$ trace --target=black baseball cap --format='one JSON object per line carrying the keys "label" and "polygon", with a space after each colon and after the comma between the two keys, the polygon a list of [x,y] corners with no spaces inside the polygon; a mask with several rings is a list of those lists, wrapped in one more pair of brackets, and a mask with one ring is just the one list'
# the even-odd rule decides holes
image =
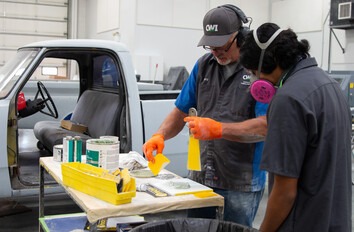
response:
{"label": "black baseball cap", "polygon": [[209,10],[204,17],[203,24],[204,35],[199,42],[197,46],[205,46],[220,47],[226,44],[230,37],[233,33],[239,30],[242,25],[241,21],[235,12],[231,9],[225,7],[219,6],[219,7]]}

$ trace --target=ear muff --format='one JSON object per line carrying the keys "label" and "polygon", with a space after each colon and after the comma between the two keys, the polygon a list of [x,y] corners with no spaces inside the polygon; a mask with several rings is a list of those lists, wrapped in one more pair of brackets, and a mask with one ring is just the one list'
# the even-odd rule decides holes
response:
{"label": "ear muff", "polygon": [[249,22],[249,19],[248,18],[242,10],[236,6],[235,6],[231,4],[225,4],[220,6],[221,7],[223,7],[233,10],[238,17],[238,19],[239,17],[244,24],[245,24]]}
{"label": "ear muff", "polygon": [[250,31],[249,27],[242,26],[239,31],[237,35],[237,46],[240,47],[241,47],[245,40],[246,35],[250,32]]}
{"label": "ear muff", "polygon": [[[249,19],[241,9],[231,4],[226,4],[219,7],[224,7],[230,9],[235,12],[235,13],[241,21],[243,24],[247,24],[249,21]],[[245,39],[245,36],[248,34],[249,30],[250,32],[249,27],[241,26],[238,31],[237,38],[237,46],[240,47],[243,43]]]}

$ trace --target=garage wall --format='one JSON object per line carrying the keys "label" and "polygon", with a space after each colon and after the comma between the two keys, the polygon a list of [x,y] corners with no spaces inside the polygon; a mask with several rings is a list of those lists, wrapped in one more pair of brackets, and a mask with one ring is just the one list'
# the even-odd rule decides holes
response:
{"label": "garage wall", "polygon": [[[197,59],[206,52],[204,49],[196,46],[203,34],[202,27],[202,21],[205,14],[208,10],[222,4],[230,3],[238,6],[244,11],[247,16],[252,16],[253,19],[252,28],[267,20],[269,16],[269,0],[195,0],[191,1],[185,0],[119,0],[119,7],[112,8],[109,14],[104,16],[114,21],[119,20],[119,26],[108,31],[98,33],[96,18],[97,4],[101,4],[101,0],[91,0],[85,2],[86,6],[86,34],[88,38],[115,40],[123,42],[130,50],[133,58],[133,62],[138,73],[146,73],[149,77],[142,76],[142,79],[154,79],[158,80],[166,76],[170,68],[174,66],[185,66],[189,72],[190,72]],[[79,6],[83,0],[79,0]],[[115,9],[115,13],[111,12]]]}
{"label": "garage wall", "polygon": [[[247,16],[252,17],[252,23],[251,28],[258,26],[260,22],[268,20],[269,10],[269,0],[198,0],[194,1],[182,0],[137,0],[136,5],[136,20],[135,41],[133,49],[134,61],[138,72],[142,71],[140,60],[141,55],[151,57],[150,60],[156,57],[162,57],[163,63],[162,67],[159,63],[159,68],[163,68],[163,76],[166,76],[170,68],[174,66],[185,66],[190,73],[197,59],[205,53],[205,49],[196,46],[203,34],[202,23],[204,16],[210,9],[223,4],[233,4],[242,9]],[[156,63],[150,63],[150,70],[155,68]],[[124,39],[124,30],[121,28],[122,39]]]}
{"label": "garage wall", "polygon": [[[334,30],[339,41],[345,50],[344,54],[333,34],[330,43],[329,16],[328,18],[330,0],[267,0],[158,0],[27,0],[6,0],[0,2],[0,67],[11,56],[18,47],[28,43],[40,40],[62,38],[91,38],[121,41],[130,49],[135,66],[153,75],[157,60],[159,64],[157,72],[159,77],[167,75],[169,68],[173,66],[185,66],[190,72],[196,60],[206,51],[196,46],[203,33],[201,27],[203,17],[207,10],[221,4],[229,3],[239,6],[247,15],[253,18],[251,29],[257,28],[261,23],[269,21],[277,23],[283,28],[292,27],[298,34],[300,39],[304,38],[308,39],[311,45],[311,55],[315,57],[322,69],[343,70],[354,70],[354,30]],[[140,68],[139,61],[150,63],[150,67]],[[75,7],[67,7],[73,4]],[[68,8],[72,11],[68,14]]]}
{"label": "garage wall", "polygon": [[15,54],[18,47],[33,42],[44,40],[58,39],[67,38],[68,34],[68,0],[43,0],[39,1],[33,0],[17,0],[11,1],[0,1],[0,66],[3,66],[6,61]]}

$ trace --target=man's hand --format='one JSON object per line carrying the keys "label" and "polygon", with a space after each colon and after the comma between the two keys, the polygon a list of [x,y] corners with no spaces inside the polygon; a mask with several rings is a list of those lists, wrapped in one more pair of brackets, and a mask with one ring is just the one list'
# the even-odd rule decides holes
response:
{"label": "man's hand", "polygon": [[209,118],[207,118],[191,116],[192,117],[188,117],[184,118],[184,122],[188,122],[188,126],[190,129],[191,134],[197,139],[202,140],[207,140],[218,139],[222,137],[222,125],[221,123]]}
{"label": "man's hand", "polygon": [[164,148],[164,136],[161,134],[154,134],[143,146],[143,151],[145,155],[147,160],[153,163],[155,162],[153,151],[157,150],[157,154],[160,153],[162,153]]}

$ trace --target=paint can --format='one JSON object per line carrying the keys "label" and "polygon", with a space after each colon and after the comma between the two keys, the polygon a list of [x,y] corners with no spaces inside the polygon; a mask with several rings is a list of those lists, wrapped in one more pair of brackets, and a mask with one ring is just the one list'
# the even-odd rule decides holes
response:
{"label": "paint can", "polygon": [[82,140],[80,136],[74,136],[73,143],[74,141],[73,148],[73,158],[74,162],[81,162],[82,150]]}
{"label": "paint can", "polygon": [[73,152],[73,137],[71,136],[67,136],[63,138],[63,155],[62,162],[72,162],[74,161]]}
{"label": "paint can", "polygon": [[115,142],[119,143],[119,137],[117,136],[100,136],[100,139],[107,139],[112,141]]}
{"label": "paint can", "polygon": [[119,169],[119,143],[108,139],[103,139],[99,138],[101,139],[90,139],[86,141],[86,163],[90,164],[94,166],[99,167],[106,169],[110,171],[115,171],[118,167]]}
{"label": "paint can", "polygon": [[63,145],[61,144],[57,145],[54,145],[53,148],[53,160],[58,162],[62,162],[63,158]]}

